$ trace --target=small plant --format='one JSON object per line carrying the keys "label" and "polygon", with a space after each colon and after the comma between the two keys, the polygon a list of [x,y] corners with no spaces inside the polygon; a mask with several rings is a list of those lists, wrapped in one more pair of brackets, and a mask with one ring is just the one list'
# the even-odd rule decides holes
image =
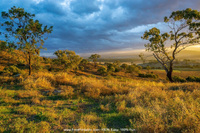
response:
{"label": "small plant", "polygon": [[104,112],[109,112],[110,110],[110,104],[109,103],[107,104],[104,106],[105,105],[100,105],[100,109]]}
{"label": "small plant", "polygon": [[74,92],[74,89],[70,86],[60,86],[60,87],[62,91],[60,95],[64,98],[71,98],[74,94],[73,90]]}
{"label": "small plant", "polygon": [[125,110],[126,108],[126,103],[124,99],[123,101],[119,102],[116,103],[116,107],[119,112],[121,112]]}
{"label": "small plant", "polygon": [[156,75],[152,73],[147,73],[145,74],[139,73],[138,76],[144,78],[158,78],[158,75]]}
{"label": "small plant", "polygon": [[183,78],[178,76],[173,76],[173,78],[172,78],[174,82],[181,82],[182,83],[187,81]]}

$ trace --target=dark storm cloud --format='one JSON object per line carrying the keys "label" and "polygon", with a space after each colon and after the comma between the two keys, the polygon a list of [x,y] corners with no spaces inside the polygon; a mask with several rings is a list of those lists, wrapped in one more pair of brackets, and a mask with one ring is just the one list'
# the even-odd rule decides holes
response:
{"label": "dark storm cloud", "polygon": [[22,7],[28,12],[34,13],[39,21],[45,25],[54,25],[53,33],[49,35],[49,39],[45,43],[45,47],[47,47],[48,51],[52,53],[56,50],[61,49],[68,49],[80,53],[94,52],[114,50],[120,50],[128,48],[143,48],[144,43],[141,39],[142,33],[146,30],[155,26],[159,28],[164,31],[166,30],[165,25],[162,23],[164,16],[168,16],[172,11],[181,10],[187,8],[191,8],[195,9],[200,10],[200,4],[199,0],[153,0],[14,0],[1,0],[0,5],[0,11],[8,10],[13,6]]}
{"label": "dark storm cloud", "polygon": [[75,11],[75,13],[83,15],[84,14],[90,14],[94,12],[96,12],[100,10],[98,4],[98,2],[93,0],[86,0],[88,1],[82,0],[75,0],[71,2],[70,5],[71,8],[74,13]]}

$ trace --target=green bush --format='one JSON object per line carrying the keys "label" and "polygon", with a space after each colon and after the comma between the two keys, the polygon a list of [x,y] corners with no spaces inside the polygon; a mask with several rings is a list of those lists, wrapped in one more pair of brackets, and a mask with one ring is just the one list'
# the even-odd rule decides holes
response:
{"label": "green bush", "polygon": [[115,72],[115,66],[112,64],[107,64],[107,71],[110,72]]}
{"label": "green bush", "polygon": [[84,71],[84,67],[83,66],[79,66],[79,69],[82,71]]}
{"label": "green bush", "polygon": [[144,78],[158,78],[158,75],[156,75],[152,73],[147,73],[145,74],[139,73],[138,76]]}
{"label": "green bush", "polygon": [[200,77],[190,76],[189,76],[185,79],[189,82],[200,82]]}
{"label": "green bush", "polygon": [[126,71],[128,67],[128,65],[126,64],[123,64],[119,67],[123,68],[121,69]]}
{"label": "green bush", "polygon": [[139,72],[139,67],[135,65],[129,65],[126,72],[129,73],[135,72]]}
{"label": "green bush", "polygon": [[21,73],[21,70],[17,67],[13,65],[12,66],[8,66],[3,69],[3,72],[9,74],[9,75],[13,75]]}
{"label": "green bush", "polygon": [[182,83],[187,81],[183,78],[178,76],[173,76],[172,78],[174,82],[182,82]]}
{"label": "green bush", "polygon": [[107,72],[107,68],[103,66],[101,67],[96,71],[100,74],[103,75],[105,75]]}

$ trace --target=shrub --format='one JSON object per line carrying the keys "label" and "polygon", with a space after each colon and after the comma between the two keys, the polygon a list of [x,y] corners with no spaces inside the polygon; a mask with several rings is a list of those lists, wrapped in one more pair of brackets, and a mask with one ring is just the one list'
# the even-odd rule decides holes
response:
{"label": "shrub", "polygon": [[119,102],[116,103],[116,107],[119,112],[124,111],[126,108],[126,103],[124,99],[123,101]]}
{"label": "shrub", "polygon": [[49,82],[46,78],[42,77],[37,79],[36,80],[32,78],[28,78],[23,82],[25,90],[26,89],[44,89],[51,90],[54,88],[51,86],[51,82]]}
{"label": "shrub", "polygon": [[79,69],[82,71],[84,71],[84,67],[83,66],[79,66]]}
{"label": "shrub", "polygon": [[135,72],[139,72],[139,68],[135,65],[129,65],[126,72],[130,73]]}
{"label": "shrub", "polygon": [[139,73],[139,75],[137,76],[144,78],[158,78],[158,75],[152,74],[154,73],[149,73],[145,74]]}
{"label": "shrub", "polygon": [[123,64],[119,67],[123,68],[121,69],[126,71],[128,67],[128,65],[126,64]]}
{"label": "shrub", "polygon": [[190,76],[189,76],[185,79],[189,82],[200,82],[200,77]]}
{"label": "shrub", "polygon": [[192,82],[196,82],[196,78],[193,76],[188,76],[186,79],[187,81]]}
{"label": "shrub", "polygon": [[110,110],[110,104],[109,103],[107,104],[104,106],[105,105],[100,105],[100,109],[104,112],[109,112]]}
{"label": "shrub", "polygon": [[68,74],[69,73],[59,73],[55,75],[55,80],[57,84],[70,84],[71,82],[75,82],[73,80],[73,76]]}
{"label": "shrub", "polygon": [[115,70],[115,66],[112,64],[107,64],[107,71],[110,72],[114,72]]}
{"label": "shrub", "polygon": [[3,70],[3,72],[9,74],[9,75],[13,75],[21,73],[21,70],[15,66],[13,65],[11,66],[5,67]]}
{"label": "shrub", "polygon": [[103,75],[105,75],[107,72],[107,68],[103,66],[101,67],[96,71],[100,74]]}
{"label": "shrub", "polygon": [[181,82],[182,83],[187,81],[183,78],[178,76],[173,76],[172,78],[174,82]]}
{"label": "shrub", "polygon": [[62,91],[60,95],[64,98],[69,98],[70,96],[70,98],[74,95],[74,91],[73,93],[74,89],[70,86],[60,86],[60,87]]}

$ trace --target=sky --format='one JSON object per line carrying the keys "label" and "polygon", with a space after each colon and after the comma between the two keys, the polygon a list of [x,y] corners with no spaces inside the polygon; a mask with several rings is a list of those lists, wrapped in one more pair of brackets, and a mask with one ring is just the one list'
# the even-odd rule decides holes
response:
{"label": "sky", "polygon": [[141,37],[145,31],[151,28],[156,27],[160,29],[162,33],[163,32],[167,31],[168,27],[163,22],[165,16],[169,16],[173,11],[189,8],[200,10],[200,0],[0,0],[0,12],[4,11],[8,11],[13,6],[24,8],[27,12],[35,14],[35,19],[37,19],[44,25],[53,26],[53,32],[48,36],[48,40],[46,40],[44,45],[47,49],[47,51],[42,51],[41,55],[46,56],[52,56],[56,50],[66,50],[64,49],[72,50],[79,54],[98,53],[106,53],[114,51],[119,51],[120,52],[140,49],[144,49],[144,44],[147,42],[141,39]]}

